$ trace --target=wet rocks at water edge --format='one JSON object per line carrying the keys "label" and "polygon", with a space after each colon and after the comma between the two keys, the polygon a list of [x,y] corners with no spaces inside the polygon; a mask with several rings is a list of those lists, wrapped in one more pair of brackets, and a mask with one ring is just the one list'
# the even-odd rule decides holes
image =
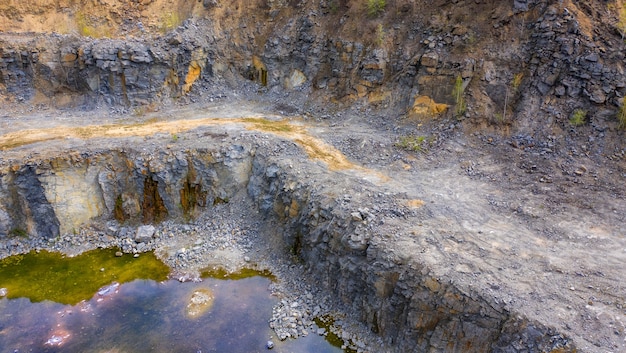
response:
{"label": "wet rocks at water edge", "polygon": [[283,300],[278,305],[274,307],[272,318],[269,323],[270,327],[275,331],[280,340],[284,340],[288,338],[296,338],[308,335],[314,323],[310,316],[310,312],[307,308],[301,307],[299,302],[296,301],[290,302]]}

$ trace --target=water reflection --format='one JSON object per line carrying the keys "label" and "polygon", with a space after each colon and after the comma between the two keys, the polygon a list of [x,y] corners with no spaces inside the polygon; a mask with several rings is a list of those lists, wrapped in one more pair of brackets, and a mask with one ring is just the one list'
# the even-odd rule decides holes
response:
{"label": "water reflection", "polygon": [[[277,301],[268,291],[269,279],[257,276],[238,280],[220,280],[208,278],[198,283],[171,281],[159,282],[148,280],[139,280],[122,284],[113,284],[101,289],[93,298],[73,306],[46,301],[34,303],[25,298],[0,300],[0,352],[193,352],[240,352],[244,353],[268,351],[265,345],[272,335],[267,322]],[[333,347],[320,336],[310,335],[301,339],[282,342],[273,339],[276,344],[272,352],[342,352],[339,348]],[[193,293],[212,294],[210,307],[191,316],[188,313],[190,302],[200,300]]]}

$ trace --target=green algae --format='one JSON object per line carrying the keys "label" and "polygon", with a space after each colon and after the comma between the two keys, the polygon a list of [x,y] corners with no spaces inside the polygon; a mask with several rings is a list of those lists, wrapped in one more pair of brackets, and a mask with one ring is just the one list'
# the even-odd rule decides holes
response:
{"label": "green algae", "polygon": [[209,278],[231,280],[237,280],[255,277],[257,276],[269,279],[272,281],[276,281],[275,277],[270,271],[266,270],[259,270],[247,268],[243,268],[235,272],[229,272],[222,268],[218,267],[214,268],[205,269],[201,271],[201,278]]}
{"label": "green algae", "polygon": [[332,316],[328,315],[317,317],[313,320],[318,327],[325,329],[326,332],[324,336],[327,342],[333,346],[342,349],[346,353],[356,353],[356,350],[349,348],[345,341],[339,336],[335,333],[333,329],[335,324],[335,320]]}
{"label": "green algae", "polygon": [[34,302],[48,300],[64,304],[74,305],[84,300],[91,299],[100,288],[115,282],[124,283],[139,279],[149,279],[157,281],[166,281],[170,269],[152,253],[145,253],[135,259],[132,255],[115,257],[116,249],[90,250],[73,258],[60,253],[43,251],[13,256],[0,260],[0,288],[6,288],[8,299],[25,297]]}

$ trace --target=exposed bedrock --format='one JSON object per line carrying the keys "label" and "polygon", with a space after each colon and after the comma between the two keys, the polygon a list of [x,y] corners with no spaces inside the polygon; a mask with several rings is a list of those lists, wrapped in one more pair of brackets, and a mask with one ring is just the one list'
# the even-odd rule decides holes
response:
{"label": "exposed bedrock", "polygon": [[464,116],[493,124],[511,124],[522,133],[542,133],[549,126],[568,127],[567,121],[575,109],[586,109],[593,125],[602,132],[616,124],[613,118],[625,94],[623,41],[612,21],[597,20],[599,15],[583,4],[551,1],[479,2],[442,2],[433,8],[420,6],[419,2],[395,2],[376,19],[368,18],[360,6],[342,1],[322,1],[313,3],[275,1],[235,5],[236,11],[226,4],[208,7],[173,31],[150,38],[98,39],[56,34],[3,34],[0,38],[0,93],[14,100],[57,106],[91,106],[103,104],[136,107],[209,90],[218,97],[224,86],[237,86],[246,80],[254,80],[264,91],[289,93],[306,101],[364,104],[377,108],[395,108],[394,115],[433,117],[460,103],[453,94],[457,77],[462,79],[462,89],[467,105]]}
{"label": "exposed bedrock", "polygon": [[[151,223],[168,218],[192,217],[219,202],[227,202],[237,193],[245,193],[254,203],[273,231],[264,233],[265,240],[277,250],[296,257],[305,265],[309,281],[331,293],[348,313],[358,318],[384,339],[387,351],[404,352],[418,351],[441,352],[544,352],[573,350],[572,343],[557,332],[494,303],[487,294],[436,276],[429,266],[424,249],[411,241],[394,236],[407,217],[416,217],[392,195],[366,180],[360,171],[329,172],[322,163],[309,161],[293,143],[282,144],[278,153],[274,142],[256,141],[223,146],[182,150],[158,149],[146,152],[129,148],[86,152],[5,167],[0,174],[0,239],[10,239],[12,233],[24,233],[46,238],[71,233],[73,229],[90,223],[114,218],[127,223]],[[282,152],[297,157],[304,162],[281,158]],[[308,173],[299,173],[299,166],[293,167],[293,163],[303,163]]]}

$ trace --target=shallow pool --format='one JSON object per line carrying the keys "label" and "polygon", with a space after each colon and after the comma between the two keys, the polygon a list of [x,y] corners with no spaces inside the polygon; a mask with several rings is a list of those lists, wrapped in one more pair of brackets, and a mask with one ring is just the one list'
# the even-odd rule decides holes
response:
{"label": "shallow pool", "polygon": [[277,341],[267,322],[277,301],[268,290],[271,280],[263,275],[233,280],[206,278],[201,282],[189,282],[183,283],[173,280],[160,281],[141,279],[124,283],[112,282],[98,289],[91,299],[81,301],[77,304],[63,304],[49,300],[33,301],[25,297],[0,299],[0,352],[225,352],[265,352],[267,341],[271,340],[276,344],[271,352],[342,352],[339,348],[333,346],[322,337],[314,334],[295,340]]}

